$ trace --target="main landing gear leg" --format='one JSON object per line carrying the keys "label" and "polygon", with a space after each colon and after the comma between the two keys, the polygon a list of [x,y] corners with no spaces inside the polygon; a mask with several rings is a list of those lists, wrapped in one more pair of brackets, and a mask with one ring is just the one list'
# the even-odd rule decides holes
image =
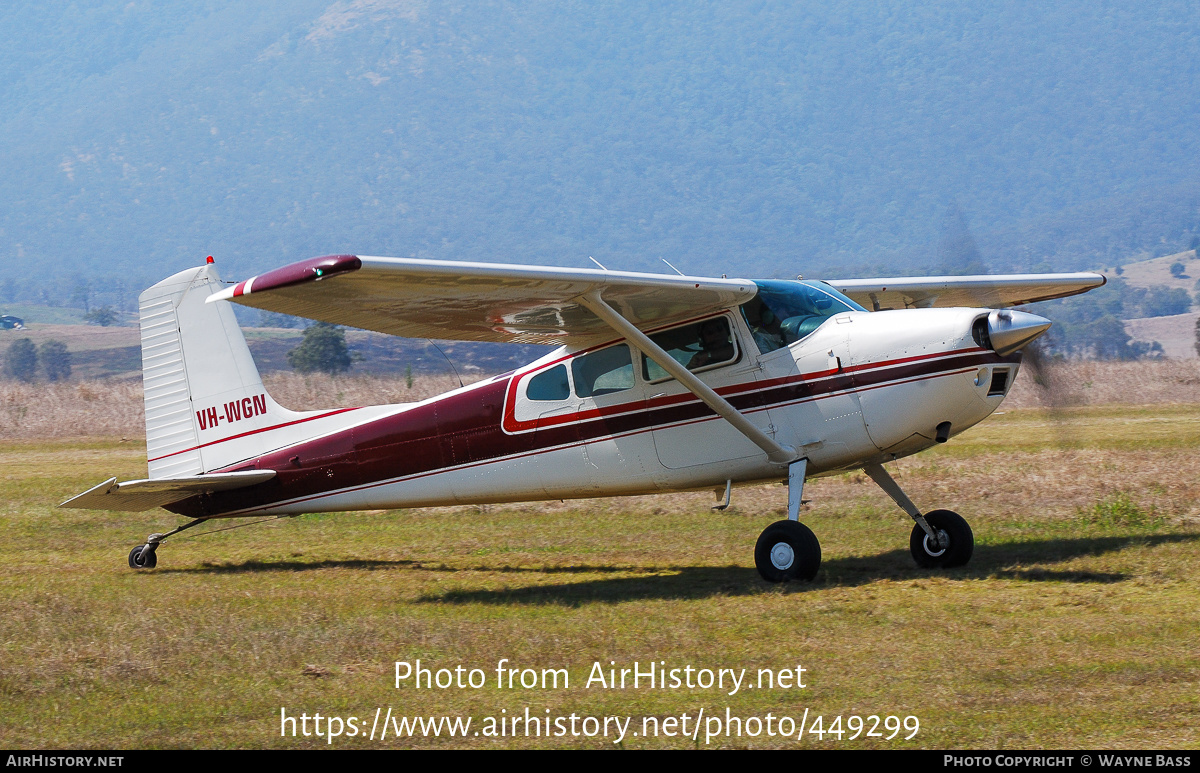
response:
{"label": "main landing gear leg", "polygon": [[886,492],[916,523],[910,537],[910,551],[917,564],[924,568],[948,568],[966,565],[973,552],[973,534],[965,519],[950,510],[935,510],[923,515],[880,463],[864,466],[864,472]]}
{"label": "main landing gear leg", "polygon": [[798,521],[808,459],[801,459],[789,465],[788,486],[789,491],[787,520],[777,521],[765,529],[758,539],[755,550],[755,564],[760,574],[766,581],[783,582],[795,579],[812,580],[819,569],[821,558],[820,544],[812,531]]}
{"label": "main landing gear leg", "polygon": [[158,547],[166,538],[204,522],[208,519],[200,518],[186,524],[165,534],[156,533],[149,535],[145,544],[136,546],[129,553],[128,562],[130,567],[136,569],[148,569],[156,567],[157,561],[156,551]]}

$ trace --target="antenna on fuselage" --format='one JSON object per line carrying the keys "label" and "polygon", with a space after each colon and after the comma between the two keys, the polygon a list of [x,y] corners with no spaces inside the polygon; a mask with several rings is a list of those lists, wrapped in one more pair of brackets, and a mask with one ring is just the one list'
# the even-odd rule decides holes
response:
{"label": "antenna on fuselage", "polygon": [[441,348],[431,339],[424,339],[432,346],[445,358],[459,382],[460,388],[464,386],[461,376],[451,360]]}
{"label": "antenna on fuselage", "polygon": [[672,264],[664,258],[660,258],[660,260],[677,273],[681,276],[684,276],[683,272],[682,272]]}
{"label": "antenna on fuselage", "polygon": [[593,257],[592,256],[588,256],[590,260],[598,266],[605,271],[609,270],[602,264]]}

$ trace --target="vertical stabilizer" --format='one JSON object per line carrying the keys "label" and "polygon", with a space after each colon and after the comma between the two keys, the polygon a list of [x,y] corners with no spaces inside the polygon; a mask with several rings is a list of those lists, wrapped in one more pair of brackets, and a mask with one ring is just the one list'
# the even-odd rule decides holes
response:
{"label": "vertical stabilizer", "polygon": [[180,272],[143,292],[139,298],[149,478],[192,476],[220,468],[265,452],[263,431],[305,416],[279,407],[267,394],[232,309],[227,303],[205,304],[206,297],[224,288],[213,264]]}

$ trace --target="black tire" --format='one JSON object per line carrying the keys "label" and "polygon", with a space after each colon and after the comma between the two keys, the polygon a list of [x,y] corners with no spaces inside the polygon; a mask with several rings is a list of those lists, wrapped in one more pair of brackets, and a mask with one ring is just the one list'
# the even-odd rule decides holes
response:
{"label": "black tire", "polygon": [[756,544],[755,551],[756,568],[764,579],[770,582],[784,582],[792,580],[811,581],[817,574],[821,561],[821,551],[818,539],[808,527],[796,521],[782,520],[772,524],[763,531]]}
{"label": "black tire", "polygon": [[153,549],[143,552],[145,545],[140,545],[133,548],[129,554],[128,560],[130,568],[141,569],[148,569],[155,568],[157,562],[156,551]]}
{"label": "black tire", "polygon": [[914,526],[910,539],[910,551],[916,563],[923,568],[951,568],[966,565],[972,556],[974,544],[972,531],[965,519],[954,512],[947,510],[935,510],[924,515],[926,521],[936,530],[944,531],[949,539],[949,545],[939,551],[931,548],[926,534],[919,524]]}

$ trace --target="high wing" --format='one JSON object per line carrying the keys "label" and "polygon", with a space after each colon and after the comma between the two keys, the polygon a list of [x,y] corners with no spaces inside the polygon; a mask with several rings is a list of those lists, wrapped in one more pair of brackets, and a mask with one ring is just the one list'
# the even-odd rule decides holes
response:
{"label": "high wing", "polygon": [[744,303],[754,296],[758,288],[751,280],[695,277],[600,270],[343,255],[304,260],[260,275],[208,297],[209,301],[230,300],[249,306],[404,337],[547,344],[561,344],[570,339],[611,337],[612,329],[578,301],[580,297],[595,292],[640,328],[703,315]]}
{"label": "high wing", "polygon": [[[209,297],[207,301],[231,300],[244,305],[403,337],[548,344],[610,336],[612,330],[579,300],[594,292],[640,329],[728,309],[752,299],[758,287],[748,279],[699,277],[586,269],[346,255],[333,255],[297,262],[254,277]],[[1094,273],[919,277],[831,280],[825,282],[869,309],[965,306],[997,308],[1071,296],[1101,286],[1106,278]]]}
{"label": "high wing", "polygon": [[1083,272],[1076,273],[916,277],[901,277],[870,279],[824,280],[830,285],[869,310],[938,307],[979,307],[996,308],[1037,302],[1076,295],[1106,284],[1106,278],[1100,274]]}

